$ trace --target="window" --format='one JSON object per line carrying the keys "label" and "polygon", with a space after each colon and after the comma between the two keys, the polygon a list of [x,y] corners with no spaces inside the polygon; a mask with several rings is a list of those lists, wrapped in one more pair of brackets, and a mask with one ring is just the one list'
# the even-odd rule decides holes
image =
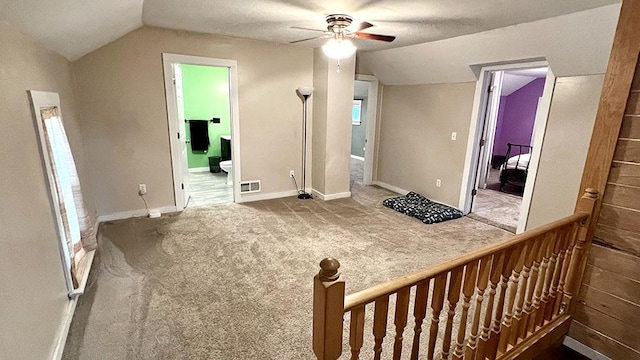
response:
{"label": "window", "polygon": [[362,100],[360,99],[355,99],[353,100],[352,119],[352,125],[361,125],[361,114]]}

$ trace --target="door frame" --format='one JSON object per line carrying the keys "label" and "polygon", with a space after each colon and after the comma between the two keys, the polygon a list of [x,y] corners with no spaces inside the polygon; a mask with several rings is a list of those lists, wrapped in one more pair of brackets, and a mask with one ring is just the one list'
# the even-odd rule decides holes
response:
{"label": "door frame", "polygon": [[525,185],[516,233],[522,233],[527,227],[528,217],[542,149],[555,82],[555,76],[547,61],[535,61],[482,67],[480,73],[479,79],[476,84],[476,88],[470,125],[460,194],[459,207],[465,215],[471,211],[472,197],[471,193],[474,189],[480,153],[479,148],[482,133],[485,109],[482,107],[487,103],[488,88],[492,72],[541,67],[548,67],[543,93],[536,115],[532,137],[533,141],[533,149],[530,161],[527,179]]}
{"label": "door frame", "polygon": [[166,53],[162,53],[168,125],[170,144],[171,161],[174,189],[174,200],[178,211],[182,211],[185,203],[182,188],[183,179],[180,166],[182,161],[187,161],[180,158],[179,138],[175,135],[179,132],[176,95],[173,85],[172,68],[173,64],[182,64],[221,67],[229,68],[230,118],[231,122],[233,183],[233,198],[236,203],[240,201],[241,158],[239,114],[238,75],[237,61],[233,60]]}
{"label": "door frame", "polygon": [[354,80],[369,82],[368,90],[366,127],[365,131],[366,135],[365,144],[365,150],[363,174],[363,185],[373,185],[373,173],[376,139],[376,132],[378,101],[379,82],[377,78],[371,75],[356,74]]}

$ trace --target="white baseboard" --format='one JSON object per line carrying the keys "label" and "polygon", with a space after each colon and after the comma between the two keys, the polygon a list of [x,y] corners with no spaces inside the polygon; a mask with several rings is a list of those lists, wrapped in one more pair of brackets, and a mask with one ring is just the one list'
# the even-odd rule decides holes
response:
{"label": "white baseboard", "polygon": [[402,195],[406,195],[409,191],[380,181],[372,181],[373,184],[391,191],[398,193]]}
{"label": "white baseboard", "polygon": [[[397,193],[402,195],[406,195],[410,191],[379,181],[373,181],[372,184],[386,189]],[[433,200],[433,201],[453,208],[458,209],[458,207],[439,201],[435,200]]]}
{"label": "white baseboard", "polygon": [[199,167],[197,168],[189,168],[189,173],[207,172],[211,171],[209,167]]}
{"label": "white baseboard", "polygon": [[297,196],[299,192],[296,190],[292,190],[288,191],[271,193],[253,193],[241,194],[239,203],[243,203],[257,201],[274,199],[286,197]]}
{"label": "white baseboard", "polygon": [[[102,223],[102,222],[119,220],[137,217],[142,217],[147,215],[147,209],[137,209],[139,210],[134,210],[114,213],[105,215],[98,216],[98,222]],[[176,206],[166,206],[158,208],[150,209],[149,208],[149,212],[158,211],[163,214],[176,212],[177,210]]]}
{"label": "white baseboard", "polygon": [[363,157],[351,154],[351,158],[362,161],[363,161],[366,159]]}
{"label": "white baseboard", "polygon": [[351,192],[346,192],[330,194],[324,194],[314,189],[312,189],[312,194],[321,200],[327,201],[339,199],[343,198],[347,198],[351,197]]}
{"label": "white baseboard", "polygon": [[591,348],[566,335],[563,341],[563,345],[564,345],[571,349],[592,360],[612,360],[612,359],[601,353]]}
{"label": "white baseboard", "polygon": [[61,324],[59,328],[57,341],[51,359],[54,360],[60,360],[63,355],[66,342],[79,297],[80,295],[84,294],[91,267],[94,260],[95,250],[93,250],[86,254],[88,256],[85,269],[83,273],[83,277],[80,284],[80,287],[72,292],[69,297],[69,301],[65,310]]}
{"label": "white baseboard", "polygon": [[70,298],[66,308],[64,314],[58,333],[58,337],[56,341],[55,347],[51,357],[52,360],[58,360],[62,359],[63,354],[70,327],[76,307],[78,299],[78,297]]}

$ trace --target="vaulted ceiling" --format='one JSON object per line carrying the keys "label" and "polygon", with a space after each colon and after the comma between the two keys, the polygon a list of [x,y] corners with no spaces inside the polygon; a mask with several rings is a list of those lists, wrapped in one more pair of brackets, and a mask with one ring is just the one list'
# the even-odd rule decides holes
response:
{"label": "vaulted ceiling", "polygon": [[[307,0],[103,0],[0,0],[0,19],[11,23],[27,34],[71,60],[78,58],[145,24],[152,26],[264,40],[283,43],[314,36],[314,32],[290,29],[290,26],[326,29],[324,17],[332,13],[345,13],[354,16],[354,22],[367,21],[376,26],[364,31],[397,36],[393,44],[366,40],[357,40],[357,45],[361,51],[386,49],[444,39],[575,12],[620,2],[620,0],[455,0],[366,0],[344,1],[329,0],[312,2]],[[321,46],[323,40],[312,40],[298,45],[313,47]]]}

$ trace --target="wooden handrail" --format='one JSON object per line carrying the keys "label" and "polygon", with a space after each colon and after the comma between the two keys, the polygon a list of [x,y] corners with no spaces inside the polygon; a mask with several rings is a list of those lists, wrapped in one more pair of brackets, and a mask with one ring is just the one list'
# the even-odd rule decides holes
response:
{"label": "wooden handrail", "polygon": [[582,221],[590,216],[588,212],[579,212],[572,215],[540,227],[535,228],[507,239],[466,254],[460,256],[450,260],[388,281],[346,296],[344,305],[345,305],[344,311],[347,312],[352,310],[357,307],[365,305],[372,302],[381,297],[392,294],[403,288],[413,285],[425,279],[432,278],[441,273],[450,271],[465,264],[510,247],[533,239],[555,229],[574,223]]}
{"label": "wooden handrail", "polygon": [[[439,357],[444,359],[467,360],[494,359],[507,360],[528,352],[532,354],[541,349],[546,341],[555,341],[568,331],[576,293],[588,249],[588,239],[585,235],[591,221],[598,194],[594,189],[587,189],[581,200],[581,206],[575,214],[437,265],[380,284],[345,297],[345,283],[339,272],[340,262],[329,257],[320,263],[320,271],[314,280],[313,329],[313,348],[317,358],[323,360],[335,360],[342,355],[344,314],[350,313],[349,344],[352,360],[357,360],[365,343],[365,316],[373,317],[373,336],[367,347],[373,350],[373,359],[379,360],[384,350],[385,337],[392,343],[393,359],[400,359],[403,352],[411,350],[410,359],[419,359],[421,342],[426,342],[427,348],[422,350],[428,360]],[[403,344],[413,292],[413,340]],[[387,332],[389,323],[395,325],[395,335]],[[420,341],[425,320],[425,337]]]}

